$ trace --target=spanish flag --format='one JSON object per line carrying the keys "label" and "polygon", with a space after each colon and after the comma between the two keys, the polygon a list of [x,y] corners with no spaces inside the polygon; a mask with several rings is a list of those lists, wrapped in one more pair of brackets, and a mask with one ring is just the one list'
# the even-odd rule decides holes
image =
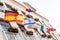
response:
{"label": "spanish flag", "polygon": [[24,20],[24,18],[22,14],[20,14],[16,16],[14,20],[11,20],[11,22],[18,22],[22,23]]}

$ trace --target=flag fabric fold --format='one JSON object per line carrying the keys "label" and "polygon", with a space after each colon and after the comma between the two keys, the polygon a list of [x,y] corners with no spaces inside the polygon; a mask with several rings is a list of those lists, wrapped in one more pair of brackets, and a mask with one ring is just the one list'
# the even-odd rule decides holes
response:
{"label": "flag fabric fold", "polygon": [[16,12],[12,12],[8,11],[10,12],[5,12],[5,16],[4,20],[6,20],[12,22],[21,22],[21,24],[24,20],[24,18],[22,14],[17,14]]}

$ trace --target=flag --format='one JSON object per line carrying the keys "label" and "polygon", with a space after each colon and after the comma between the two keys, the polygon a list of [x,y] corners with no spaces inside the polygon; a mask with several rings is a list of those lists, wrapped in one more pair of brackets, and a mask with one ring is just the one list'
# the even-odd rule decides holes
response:
{"label": "flag", "polygon": [[28,8],[26,8],[27,13],[28,12],[32,12],[32,9]]}
{"label": "flag", "polygon": [[30,25],[35,24],[35,21],[29,18],[25,17],[24,20],[24,25]]}
{"label": "flag", "polygon": [[24,16],[21,14],[20,14],[16,16],[14,20],[11,20],[11,22],[20,22],[20,23],[24,22]]}
{"label": "flag", "polygon": [[9,11],[5,13],[5,18],[4,19],[11,22],[18,22],[22,23],[24,20],[24,18],[22,14],[18,14],[15,12],[11,12]]}
{"label": "flag", "polygon": [[14,12],[5,12],[5,16],[4,20],[9,20],[7,21],[14,20],[15,18],[18,14]]}
{"label": "flag", "polygon": [[44,31],[44,26],[42,24],[40,27],[41,32],[42,31]]}
{"label": "flag", "polygon": [[32,29],[33,29],[37,30],[37,26],[35,25],[28,25],[27,28]]}
{"label": "flag", "polygon": [[0,22],[0,25],[5,26],[9,26],[9,24],[4,22]]}
{"label": "flag", "polygon": [[46,30],[49,34],[52,30],[53,31],[57,30],[53,28],[46,28]]}

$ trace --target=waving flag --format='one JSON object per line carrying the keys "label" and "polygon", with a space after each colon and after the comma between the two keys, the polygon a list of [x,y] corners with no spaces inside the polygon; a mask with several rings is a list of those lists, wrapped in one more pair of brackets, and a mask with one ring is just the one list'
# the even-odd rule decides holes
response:
{"label": "waving flag", "polygon": [[13,22],[23,22],[24,20],[24,18],[22,14],[18,14],[15,12],[14,12],[9,11],[5,13],[5,18],[3,19]]}
{"label": "waving flag", "polygon": [[32,29],[37,30],[37,26],[35,25],[35,21],[29,18],[25,17],[24,20],[24,27],[29,28],[27,29]]}
{"label": "waving flag", "polygon": [[26,17],[25,19],[24,17],[24,25],[30,25],[35,24],[35,21],[31,19]]}
{"label": "waving flag", "polygon": [[9,24],[4,22],[0,22],[0,25],[5,26],[9,26]]}
{"label": "waving flag", "polygon": [[5,18],[3,19],[10,21],[10,20],[14,20],[15,18],[18,14],[14,12],[9,11],[5,13]]}
{"label": "waving flag", "polygon": [[57,29],[53,28],[46,28],[46,32],[50,33],[51,31],[55,31]]}
{"label": "waving flag", "polygon": [[33,29],[37,30],[37,26],[35,25],[28,25],[28,27],[26,28]]}
{"label": "waving flag", "polygon": [[22,14],[20,14],[16,16],[14,20],[11,20],[11,22],[18,22],[22,23],[24,20],[24,18]]}
{"label": "waving flag", "polygon": [[32,12],[32,9],[28,8],[26,8],[27,13],[28,12]]}
{"label": "waving flag", "polygon": [[42,24],[40,27],[41,32],[42,31],[44,31],[44,26]]}

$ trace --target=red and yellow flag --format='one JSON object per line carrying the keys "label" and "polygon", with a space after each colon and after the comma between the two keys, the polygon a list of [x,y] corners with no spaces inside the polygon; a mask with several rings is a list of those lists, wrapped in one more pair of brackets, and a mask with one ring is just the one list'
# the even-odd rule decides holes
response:
{"label": "red and yellow flag", "polygon": [[10,21],[10,20],[14,20],[15,18],[18,14],[14,12],[6,12],[5,14],[5,18],[3,19]]}
{"label": "red and yellow flag", "polygon": [[22,14],[18,14],[14,12],[6,12],[5,14],[5,18],[4,19],[8,21],[15,22],[23,22],[24,20],[24,18]]}
{"label": "red and yellow flag", "polygon": [[16,20],[11,20],[11,22],[23,22],[24,20],[24,18],[22,14],[20,14],[16,16],[15,19]]}

